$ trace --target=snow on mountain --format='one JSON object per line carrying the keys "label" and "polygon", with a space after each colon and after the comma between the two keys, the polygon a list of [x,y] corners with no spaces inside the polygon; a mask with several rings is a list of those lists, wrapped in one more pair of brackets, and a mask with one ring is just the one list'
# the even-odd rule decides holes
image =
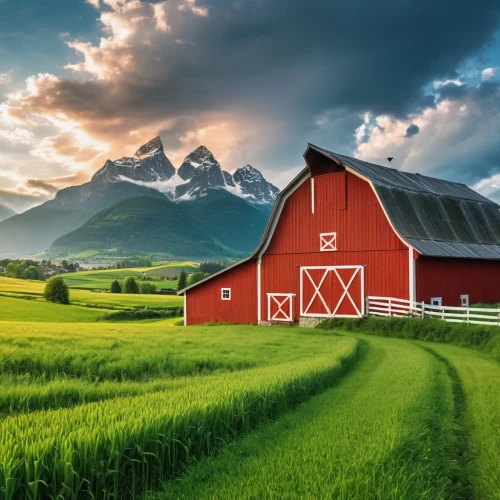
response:
{"label": "snow on mountain", "polygon": [[192,152],[186,157],[181,165],[178,170],[178,175],[186,181],[190,180],[194,173],[197,168],[207,161],[211,163],[215,163],[216,161],[212,154],[205,146],[201,145]]}
{"label": "snow on mountain", "polygon": [[232,174],[226,171],[221,172],[223,173],[226,185],[226,186],[234,188],[236,187]]}
{"label": "snow on mountain", "polygon": [[274,203],[280,191],[277,187],[267,181],[261,173],[261,172],[250,165],[246,165],[246,166],[238,168],[233,175],[234,182],[240,191],[242,196],[257,203]]}
{"label": "snow on mountain", "polygon": [[114,161],[107,160],[103,168],[96,172],[92,178],[92,182],[115,182],[123,180],[127,180],[143,182],[165,181],[171,178],[176,172],[174,167],[165,154],[163,149],[163,145],[159,137],[156,137],[139,148],[133,157],[124,157]]}
{"label": "snow on mountain", "polygon": [[175,198],[192,198],[204,194],[208,189],[221,188],[226,188],[226,183],[225,178],[219,163],[215,159],[210,151],[202,145],[188,156],[194,155],[191,158],[191,163],[197,163],[197,159],[202,162],[195,168],[191,177],[187,183],[177,186],[175,192]]}
{"label": "snow on mountain", "polygon": [[183,162],[177,171],[164,153],[162,141],[158,136],[139,148],[133,157],[123,157],[113,161],[108,159],[105,164],[99,171],[95,173],[85,192],[94,190],[99,186],[109,183],[124,181],[155,189],[165,194],[171,199],[190,199],[202,196],[210,189],[225,189],[236,195],[244,198],[253,203],[274,203],[279,190],[265,179],[259,171],[249,165],[239,168],[232,174],[227,171],[223,171],[220,165],[210,150],[202,145],[197,148],[184,158]]}

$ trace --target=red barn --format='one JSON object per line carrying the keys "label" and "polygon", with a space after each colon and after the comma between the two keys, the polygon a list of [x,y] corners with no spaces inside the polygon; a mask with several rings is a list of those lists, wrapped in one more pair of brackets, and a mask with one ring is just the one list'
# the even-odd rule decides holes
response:
{"label": "red barn", "polygon": [[364,315],[365,296],[382,296],[454,306],[468,303],[500,301],[500,207],[464,185],[375,165],[309,145],[304,155],[307,166],[279,195],[261,242],[250,257],[180,292],[185,298],[185,324],[190,325],[208,322],[257,323],[263,321],[296,321],[300,318],[347,317]]}

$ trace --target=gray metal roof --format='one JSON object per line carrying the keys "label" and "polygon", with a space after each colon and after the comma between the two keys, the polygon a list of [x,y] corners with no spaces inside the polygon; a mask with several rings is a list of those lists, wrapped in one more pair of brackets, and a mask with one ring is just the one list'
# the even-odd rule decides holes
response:
{"label": "gray metal roof", "polygon": [[409,172],[403,172],[334,153],[315,146],[310,145],[311,148],[341,163],[371,182],[392,224],[399,236],[420,253],[427,256],[481,259],[500,259],[500,206],[463,184],[447,181]]}

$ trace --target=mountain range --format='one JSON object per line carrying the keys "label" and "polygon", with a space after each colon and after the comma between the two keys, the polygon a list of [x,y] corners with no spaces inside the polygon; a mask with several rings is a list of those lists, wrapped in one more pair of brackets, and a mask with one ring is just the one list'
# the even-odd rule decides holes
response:
{"label": "mountain range", "polygon": [[15,212],[9,208],[0,205],[0,222],[9,218],[17,214]]}
{"label": "mountain range", "polygon": [[239,168],[232,174],[223,170],[213,154],[204,146],[200,146],[185,158],[177,170],[167,158],[160,138],[156,137],[139,148],[133,157],[123,157],[117,160],[107,160],[102,168],[95,173],[90,181],[81,185],[68,187],[57,192],[54,199],[18,215],[11,216],[0,222],[0,234],[9,236],[0,240],[0,256],[21,256],[32,255],[49,248],[95,249],[120,248],[150,252],[163,252],[178,257],[228,256],[252,251],[257,244],[279,190],[265,179],[259,171],[249,165]]}

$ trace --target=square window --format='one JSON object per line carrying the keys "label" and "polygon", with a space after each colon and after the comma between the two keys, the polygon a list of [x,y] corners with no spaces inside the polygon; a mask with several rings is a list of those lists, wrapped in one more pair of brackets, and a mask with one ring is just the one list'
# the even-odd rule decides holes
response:
{"label": "square window", "polygon": [[331,232],[333,233],[320,233],[320,251],[337,251],[336,232]]}
{"label": "square window", "polygon": [[229,288],[222,288],[221,291],[221,299],[224,300],[231,300],[231,289]]}
{"label": "square window", "polygon": [[462,294],[464,295],[460,295],[461,302],[461,306],[464,307],[469,307],[469,295],[467,294]]}
{"label": "square window", "polygon": [[438,306],[442,307],[442,297],[431,297],[431,305]]}

